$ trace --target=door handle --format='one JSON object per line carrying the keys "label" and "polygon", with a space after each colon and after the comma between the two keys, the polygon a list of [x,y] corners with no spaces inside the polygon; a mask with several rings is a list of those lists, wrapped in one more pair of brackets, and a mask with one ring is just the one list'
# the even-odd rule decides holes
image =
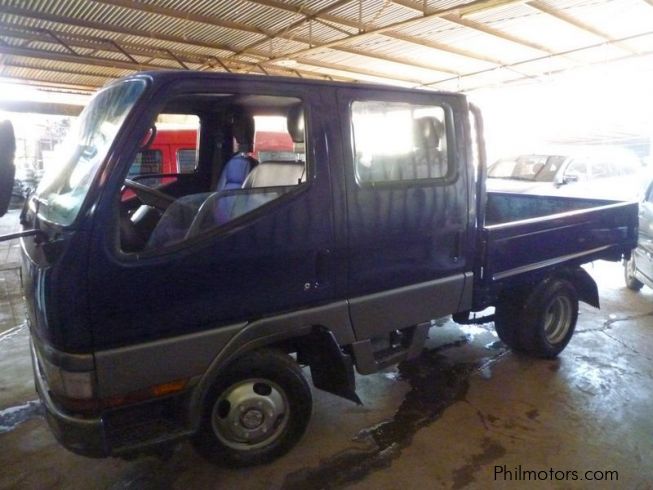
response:
{"label": "door handle", "polygon": [[464,230],[460,230],[456,233],[455,240],[455,245],[454,252],[452,256],[453,262],[458,262],[460,259],[463,253],[464,244],[465,232]]}

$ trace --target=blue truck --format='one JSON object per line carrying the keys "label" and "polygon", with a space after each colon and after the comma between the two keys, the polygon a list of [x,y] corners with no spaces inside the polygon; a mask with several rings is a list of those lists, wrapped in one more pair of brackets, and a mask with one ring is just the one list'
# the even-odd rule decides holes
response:
{"label": "blue truck", "polygon": [[[494,323],[501,340],[515,350],[546,359],[558,355],[571,340],[581,301],[599,307],[598,287],[580,265],[598,259],[618,261],[628,257],[637,240],[637,203],[485,192],[485,162],[481,113],[461,94],[283,78],[178,71],[135,74],[100,89],[82,113],[59,155],[59,163],[27,200],[21,216],[22,269],[36,385],[50,427],[62,445],[79,454],[98,457],[127,455],[189,436],[202,455],[218,463],[244,466],[271,461],[289,450],[301,437],[311,416],[311,390],[302,368],[309,369],[314,387],[357,402],[355,373],[368,374],[421,354],[432,320],[451,314],[457,322],[475,321],[469,315],[494,307]],[[199,123],[194,170],[189,173],[129,176],[136,153],[147,149],[163,126],[191,118]],[[257,132],[281,127],[293,141],[293,149],[258,162],[251,151]],[[10,178],[12,136],[3,129],[1,174]]]}

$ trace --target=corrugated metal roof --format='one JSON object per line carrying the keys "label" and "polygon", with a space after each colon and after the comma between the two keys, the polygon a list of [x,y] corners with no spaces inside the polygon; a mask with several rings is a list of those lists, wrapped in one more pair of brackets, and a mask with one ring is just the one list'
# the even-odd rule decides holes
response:
{"label": "corrugated metal roof", "polygon": [[98,86],[113,78],[141,69],[184,68],[276,73],[290,75],[332,77],[459,90],[536,77],[594,63],[653,52],[653,25],[653,5],[642,0],[429,0],[221,0],[0,0],[0,76],[46,81],[59,85]]}

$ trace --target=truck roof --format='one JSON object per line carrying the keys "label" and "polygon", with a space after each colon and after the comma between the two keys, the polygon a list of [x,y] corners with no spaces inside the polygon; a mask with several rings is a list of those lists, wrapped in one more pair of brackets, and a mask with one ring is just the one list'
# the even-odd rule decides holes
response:
{"label": "truck roof", "polygon": [[359,89],[374,90],[387,90],[395,92],[418,93],[430,92],[429,93],[465,98],[465,94],[448,91],[436,91],[423,88],[408,88],[382,84],[351,82],[343,82],[271,75],[257,75],[226,73],[206,72],[194,70],[162,70],[160,71],[145,71],[130,75],[111,82],[107,86],[129,79],[147,78],[158,84],[174,81],[194,78],[199,79],[222,80],[229,81],[238,80],[268,83],[272,86],[278,83],[301,85]]}

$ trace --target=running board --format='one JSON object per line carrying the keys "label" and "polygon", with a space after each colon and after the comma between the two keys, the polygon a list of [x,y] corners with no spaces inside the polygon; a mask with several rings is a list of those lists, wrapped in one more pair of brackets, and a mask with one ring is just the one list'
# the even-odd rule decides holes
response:
{"label": "running board", "polygon": [[356,366],[357,372],[364,375],[374,373],[384,368],[397,363],[417,357],[421,352],[428,335],[428,331],[431,326],[431,322],[426,322],[406,329],[406,339],[400,347],[378,351],[374,351],[371,339],[362,340],[351,344]]}

